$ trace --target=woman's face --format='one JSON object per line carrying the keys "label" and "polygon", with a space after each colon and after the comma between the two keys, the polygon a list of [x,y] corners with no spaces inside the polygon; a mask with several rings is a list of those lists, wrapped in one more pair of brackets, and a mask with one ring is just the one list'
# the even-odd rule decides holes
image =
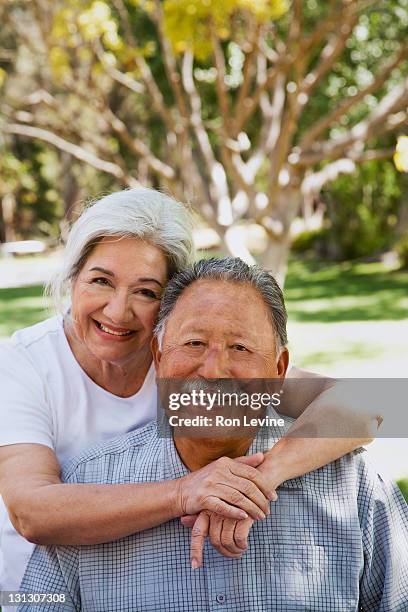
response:
{"label": "woman's face", "polygon": [[71,314],[74,321],[76,335],[96,358],[120,365],[150,350],[150,341],[163,290],[167,281],[167,263],[165,254],[158,248],[135,238],[112,238],[103,238],[90,254],[73,284]]}

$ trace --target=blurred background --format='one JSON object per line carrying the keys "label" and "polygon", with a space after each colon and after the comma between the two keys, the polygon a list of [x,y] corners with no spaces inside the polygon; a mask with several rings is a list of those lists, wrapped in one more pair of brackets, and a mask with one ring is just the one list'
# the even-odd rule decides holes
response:
{"label": "blurred background", "polygon": [[[201,256],[230,253],[271,269],[284,287],[289,314],[289,335],[292,363],[331,376],[360,377],[407,377],[408,360],[408,0],[291,0],[100,0],[3,0],[0,9],[0,330],[0,339],[47,316],[49,304],[42,298],[42,285],[57,268],[69,226],[89,201],[110,191],[142,185],[163,190],[192,207],[196,219],[195,240]],[[378,440],[369,449],[408,493],[408,439]]]}

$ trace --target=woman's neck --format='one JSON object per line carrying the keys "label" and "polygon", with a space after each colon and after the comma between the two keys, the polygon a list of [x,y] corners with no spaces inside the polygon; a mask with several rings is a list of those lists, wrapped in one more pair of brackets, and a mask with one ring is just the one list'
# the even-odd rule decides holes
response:
{"label": "woman's neck", "polygon": [[64,331],[71,350],[76,360],[84,371],[96,384],[114,395],[125,398],[133,395],[139,391],[142,386],[151,365],[152,359],[150,346],[147,346],[145,350],[141,350],[136,357],[134,355],[125,362],[118,364],[99,359],[89,351],[86,345],[75,333],[74,327],[65,318],[64,323]]}

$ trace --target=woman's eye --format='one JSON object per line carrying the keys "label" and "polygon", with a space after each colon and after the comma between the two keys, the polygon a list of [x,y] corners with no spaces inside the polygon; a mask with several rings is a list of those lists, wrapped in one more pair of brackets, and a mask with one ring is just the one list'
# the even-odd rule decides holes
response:
{"label": "woman's eye", "polygon": [[159,300],[160,298],[155,292],[149,289],[145,288],[144,288],[136,291],[136,295],[137,294],[153,299]]}
{"label": "woman's eye", "polygon": [[92,280],[92,283],[99,285],[106,286],[110,286],[110,284],[108,280],[106,278],[102,277],[99,277]]}

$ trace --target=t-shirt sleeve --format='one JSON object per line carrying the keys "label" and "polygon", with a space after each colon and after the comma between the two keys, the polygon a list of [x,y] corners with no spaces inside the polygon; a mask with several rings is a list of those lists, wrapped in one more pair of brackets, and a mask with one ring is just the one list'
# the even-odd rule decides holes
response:
{"label": "t-shirt sleeve", "polygon": [[23,346],[16,345],[10,341],[0,344],[0,446],[22,443],[34,443],[43,444],[54,450],[53,437],[53,421],[51,411],[47,399],[45,382],[37,371]]}

